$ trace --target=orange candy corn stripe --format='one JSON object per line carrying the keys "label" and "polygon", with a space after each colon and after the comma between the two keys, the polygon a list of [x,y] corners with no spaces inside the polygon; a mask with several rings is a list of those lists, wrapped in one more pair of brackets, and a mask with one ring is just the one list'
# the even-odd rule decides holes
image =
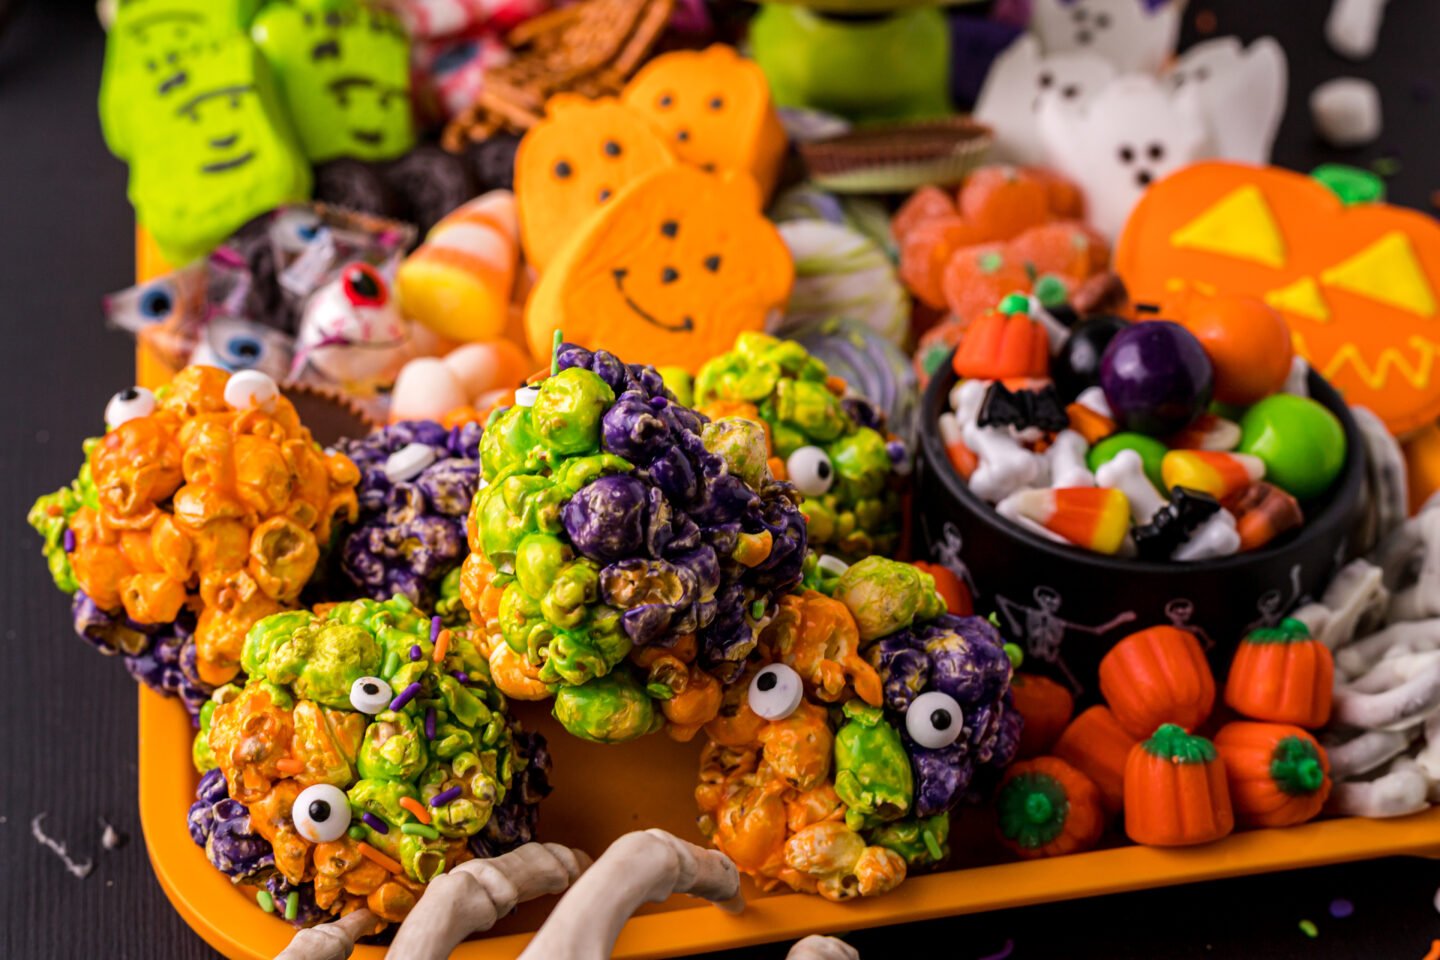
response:
{"label": "orange candy corn stripe", "polygon": [[1195,450],[1173,450],[1165,455],[1162,461],[1162,477],[1168,490],[1180,486],[1210,494],[1217,499],[1223,500],[1242,491],[1263,478],[1265,470],[1263,461],[1251,455]]}

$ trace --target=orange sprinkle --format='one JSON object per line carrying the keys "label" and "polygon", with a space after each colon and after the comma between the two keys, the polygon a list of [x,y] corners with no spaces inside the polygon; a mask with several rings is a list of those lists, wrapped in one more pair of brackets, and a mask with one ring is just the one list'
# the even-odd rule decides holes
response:
{"label": "orange sprinkle", "polygon": [[437,638],[432,658],[435,663],[442,663],[448,652],[451,640],[451,631],[448,629],[442,629]]}
{"label": "orange sprinkle", "polygon": [[402,797],[399,801],[399,805],[411,813],[422,823],[426,825],[431,825],[431,818],[429,812],[417,801],[409,797]]}
{"label": "orange sprinkle", "polygon": [[306,768],[304,762],[294,757],[285,757],[276,761],[276,770],[288,776],[292,776],[303,772]]}
{"label": "orange sprinkle", "polygon": [[403,874],[404,870],[400,863],[365,842],[358,842],[357,847],[360,854],[393,874]]}

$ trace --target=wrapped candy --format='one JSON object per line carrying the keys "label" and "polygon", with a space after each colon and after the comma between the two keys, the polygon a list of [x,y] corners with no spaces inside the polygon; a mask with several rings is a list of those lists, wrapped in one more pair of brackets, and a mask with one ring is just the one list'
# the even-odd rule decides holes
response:
{"label": "wrapped candy", "polygon": [[485,660],[465,630],[450,631],[399,596],[382,602],[367,599],[331,605],[320,614],[302,610],[278,613],[257,624],[246,639],[241,662],[249,678],[243,688],[228,687],[207,705],[196,755],[216,765],[206,773],[190,819],[192,835],[216,866],[237,882],[264,885],[274,902],[293,902],[301,923],[315,923],[362,906],[389,923],[403,920],[429,881],[471,857],[498,855],[533,838],[539,801],[548,791],[549,753],[541,736],[522,732],[505,714],[505,699],[491,683]]}
{"label": "wrapped candy", "polygon": [[[342,441],[337,448],[352,459],[361,472],[357,493],[359,512],[357,523],[346,534],[338,550],[342,574],[365,596],[379,601],[400,594],[424,609],[434,609],[453,627],[467,617],[456,595],[444,601],[446,576],[457,572],[466,552],[465,520],[479,483],[478,453],[481,429],[473,423],[451,429],[426,421],[400,422],[361,439]],[[458,595],[458,575],[451,584]]]}
{"label": "wrapped candy", "polygon": [[801,508],[806,518],[810,545],[820,552],[831,552],[846,560],[894,551],[901,533],[899,477],[909,463],[904,443],[887,435],[882,417],[868,400],[850,393],[843,383],[829,376],[827,367],[797,343],[753,332],[738,336],[734,349],[705,363],[695,380],[695,398],[700,410],[713,417],[734,416],[762,421],[768,431],[775,467],[806,497]]}
{"label": "wrapped candy", "polygon": [[[216,686],[235,677],[246,632],[260,619],[294,605],[316,569],[321,544],[329,541],[333,517],[355,518],[355,465],[342,455],[323,453],[271,379],[253,370],[232,377],[219,368],[191,366],[157,394],[136,387],[118,393],[106,410],[107,434],[86,444],[87,464],[76,484],[38,510],[58,583],[73,584],[97,610],[84,616],[85,624],[97,623],[99,613],[144,628],[174,625],[181,616],[194,616],[195,677],[198,684]],[[84,631],[91,641],[116,642],[124,653],[138,655],[148,649],[134,630],[114,629],[108,624]],[[66,517],[59,539],[68,556],[69,574],[50,548],[57,516]]]}
{"label": "wrapped candy", "polygon": [[479,444],[483,480],[469,518],[470,553],[462,570],[461,597],[487,636],[483,642],[500,687],[513,695],[538,700],[556,692],[555,714],[574,734],[604,743],[652,732],[668,716],[684,737],[707,720],[720,701],[713,681],[732,681],[757,643],[760,624],[774,611],[776,597],[799,583],[806,544],[805,523],[792,486],[772,479],[763,456],[753,454],[761,439],[739,430],[714,432],[703,417],[679,403],[652,367],[627,366],[610,354],[564,344],[556,351],[556,374],[518,393],[516,405],[493,417]]}

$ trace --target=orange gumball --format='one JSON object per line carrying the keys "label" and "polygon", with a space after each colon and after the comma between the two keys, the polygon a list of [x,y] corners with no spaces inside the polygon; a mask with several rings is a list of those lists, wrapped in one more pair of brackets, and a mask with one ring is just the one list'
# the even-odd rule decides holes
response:
{"label": "orange gumball", "polygon": [[1211,359],[1215,374],[1215,399],[1226,404],[1248,406],[1282,389],[1291,368],[1293,355],[1292,337],[1288,325],[1280,313],[1258,298],[1240,295],[1195,296],[1185,299],[1179,313],[1179,322],[1195,335]]}

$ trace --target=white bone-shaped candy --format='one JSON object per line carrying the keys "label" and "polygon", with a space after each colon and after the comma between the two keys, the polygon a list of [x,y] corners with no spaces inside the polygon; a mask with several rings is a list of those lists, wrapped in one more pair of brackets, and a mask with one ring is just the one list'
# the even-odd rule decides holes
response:
{"label": "white bone-shaped candy", "polygon": [[1096,478],[1085,461],[1090,444],[1078,432],[1066,429],[1057,434],[1045,454],[1048,464],[1052,485],[1058,488],[1092,487],[1096,485]]}
{"label": "white bone-shaped candy", "polygon": [[975,494],[988,502],[996,503],[1020,489],[1043,485],[1045,481],[1046,465],[1044,458],[1020,445],[1006,430],[966,425],[963,430],[964,443],[975,454],[979,464],[970,479],[970,488]]}
{"label": "white bone-shaped candy", "polygon": [[1387,818],[1407,815],[1425,809],[1428,805],[1428,783],[1424,775],[1415,767],[1402,767],[1371,781],[1340,782],[1334,785],[1329,802],[1330,808],[1341,815],[1371,818]]}
{"label": "white bone-shaped candy", "polygon": [[1440,801],[1440,782],[1430,775],[1426,769],[1416,757],[1402,756],[1393,761],[1389,769],[1390,773],[1412,772],[1422,777],[1427,785],[1426,799],[1428,803],[1432,805]]}
{"label": "white bone-shaped candy", "polygon": [[1304,397],[1309,397],[1308,377],[1310,369],[1308,362],[1298,354],[1293,357],[1290,370],[1281,392],[1292,395]]}
{"label": "white bone-shaped candy", "polygon": [[1408,749],[1413,739],[1413,731],[1367,731],[1343,743],[1325,746],[1333,779],[1337,781],[1356,778],[1378,769]]}
{"label": "white bone-shaped candy", "polygon": [[1241,540],[1233,514],[1221,508],[1201,524],[1186,542],[1177,547],[1172,554],[1172,560],[1183,562],[1230,556],[1238,552]]}
{"label": "white bone-shaped candy", "polygon": [[1374,519],[1373,536],[1381,540],[1405,522],[1409,514],[1409,489],[1406,463],[1403,452],[1399,444],[1380,418],[1364,407],[1352,406],[1351,412],[1366,447],[1366,464],[1371,486],[1369,503]]}
{"label": "white bone-shaped candy", "polygon": [[1383,573],[1379,567],[1363,559],[1357,559],[1344,567],[1334,578],[1320,601],[1303,606],[1294,616],[1306,624],[1312,636],[1332,651],[1352,642],[1357,634],[1361,635],[1382,619],[1390,595],[1383,584]]}
{"label": "white bone-shaped candy", "polygon": [[1121,490],[1128,499],[1134,524],[1142,526],[1151,522],[1155,514],[1166,505],[1166,499],[1158,492],[1145,473],[1142,459],[1137,451],[1130,449],[1122,449],[1110,460],[1099,467],[1095,474],[1096,485],[1104,488]]}
{"label": "white bone-shaped candy", "polygon": [[1325,23],[1325,36],[1332,49],[1343,56],[1353,60],[1364,60],[1371,56],[1376,48],[1384,8],[1388,0],[1334,0]]}
{"label": "white bone-shaped candy", "polygon": [[1432,712],[1440,708],[1440,651],[1418,654],[1408,654],[1382,661],[1368,673],[1353,683],[1337,690],[1334,697],[1332,716],[1334,722],[1364,729],[1403,729],[1420,723]]}
{"label": "white bone-shaped candy", "polygon": [[985,380],[967,379],[958,383],[952,389],[949,396],[950,405],[956,419],[962,428],[976,425],[986,395],[993,381]]}
{"label": "white bone-shaped candy", "polygon": [[1435,785],[1440,782],[1440,710],[1426,718],[1423,730],[1425,745],[1416,755],[1416,761],[1432,785],[1432,802]]}
{"label": "white bone-shaped candy", "polygon": [[1420,544],[1411,561],[1415,574],[1415,583],[1394,592],[1388,611],[1391,622],[1413,620],[1440,616],[1440,510],[1428,509],[1411,521],[1418,531]]}
{"label": "white bone-shaped candy", "polygon": [[1362,676],[1373,668],[1385,657],[1440,649],[1440,618],[1431,620],[1396,623],[1376,633],[1338,649],[1335,654],[1335,664],[1338,675],[1347,680]]}

